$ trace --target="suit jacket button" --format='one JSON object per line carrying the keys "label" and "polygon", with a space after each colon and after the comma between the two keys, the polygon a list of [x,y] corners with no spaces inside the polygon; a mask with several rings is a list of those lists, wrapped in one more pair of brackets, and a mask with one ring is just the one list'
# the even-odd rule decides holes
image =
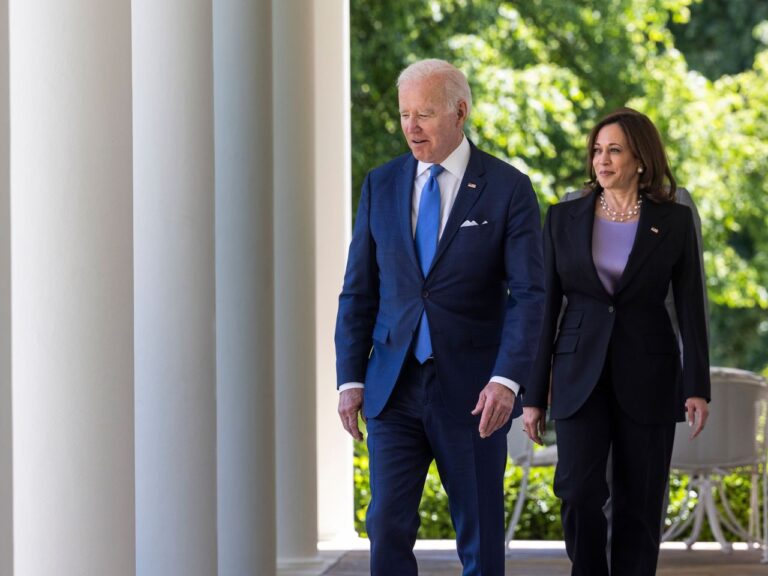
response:
{"label": "suit jacket button", "polygon": [[429,292],[428,290],[424,290],[422,293],[422,297],[425,298],[429,298]]}
{"label": "suit jacket button", "polygon": [[610,305],[608,308],[609,313],[613,314],[615,310],[614,306]]}

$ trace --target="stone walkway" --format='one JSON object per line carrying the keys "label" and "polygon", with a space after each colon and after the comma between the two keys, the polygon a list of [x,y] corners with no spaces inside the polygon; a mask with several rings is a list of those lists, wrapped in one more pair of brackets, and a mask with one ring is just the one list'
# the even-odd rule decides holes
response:
{"label": "stone walkway", "polygon": [[[768,576],[768,565],[761,564],[762,552],[758,550],[739,549],[728,555],[714,549],[698,549],[690,551],[665,547],[661,553],[657,576]],[[570,565],[562,546],[525,548],[523,542],[519,542],[508,558],[506,568],[506,576],[568,576],[570,572]],[[419,576],[460,576],[460,565],[457,559],[455,550],[417,550],[416,554],[419,565]],[[322,576],[363,576],[369,574],[368,563],[370,554],[365,550],[348,551],[332,566],[324,572]]]}

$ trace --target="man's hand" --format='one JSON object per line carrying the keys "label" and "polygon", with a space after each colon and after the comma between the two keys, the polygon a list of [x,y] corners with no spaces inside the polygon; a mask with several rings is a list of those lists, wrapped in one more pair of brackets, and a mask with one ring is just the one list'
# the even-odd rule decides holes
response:
{"label": "man's hand", "polygon": [[708,415],[708,407],[707,402],[704,398],[696,397],[691,397],[686,400],[685,404],[686,408],[688,425],[692,428],[690,439],[695,439],[703,429],[705,425]]}
{"label": "man's hand", "polygon": [[363,388],[351,388],[340,393],[338,411],[344,428],[355,440],[362,440],[363,436],[358,425],[358,414],[362,415],[363,397]]}
{"label": "man's hand", "polygon": [[543,445],[543,441],[541,437],[546,431],[546,412],[540,408],[536,407],[523,407],[523,430],[531,440],[540,445]]}
{"label": "man's hand", "polygon": [[479,428],[479,432],[482,439],[488,437],[505,424],[508,420],[513,410],[515,399],[515,393],[509,388],[496,382],[490,381],[483,389],[480,393],[477,405],[471,413],[473,415],[481,414]]}

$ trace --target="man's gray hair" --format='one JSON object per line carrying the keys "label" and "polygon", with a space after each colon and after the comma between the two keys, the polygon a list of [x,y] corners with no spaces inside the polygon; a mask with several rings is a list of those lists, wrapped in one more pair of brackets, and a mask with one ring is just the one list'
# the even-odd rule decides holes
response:
{"label": "man's gray hair", "polygon": [[471,91],[466,77],[463,72],[448,62],[440,59],[426,59],[415,62],[404,69],[400,74],[397,81],[398,89],[404,84],[416,80],[423,80],[430,77],[437,76],[442,80],[443,94],[446,106],[458,109],[458,101],[466,101],[468,117],[472,104]]}

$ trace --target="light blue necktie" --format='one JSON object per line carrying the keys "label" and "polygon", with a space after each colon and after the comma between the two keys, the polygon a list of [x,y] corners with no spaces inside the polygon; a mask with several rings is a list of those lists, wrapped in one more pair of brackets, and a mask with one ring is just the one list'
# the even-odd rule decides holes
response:
{"label": "light blue necktie", "polygon": [[[430,175],[422,190],[419,206],[415,236],[415,244],[417,256],[423,273],[426,278],[436,251],[439,234],[441,196],[437,176],[445,169],[441,166],[434,163],[430,169]],[[418,361],[424,363],[432,354],[432,348],[426,312],[422,312],[417,333],[414,350],[414,354]]]}

